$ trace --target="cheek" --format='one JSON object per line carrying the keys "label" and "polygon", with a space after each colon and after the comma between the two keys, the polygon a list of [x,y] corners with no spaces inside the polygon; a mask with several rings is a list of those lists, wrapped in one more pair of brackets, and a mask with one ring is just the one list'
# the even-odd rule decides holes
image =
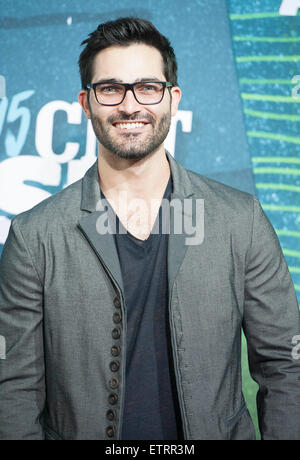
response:
{"label": "cheek", "polygon": [[92,115],[93,119],[97,121],[99,123],[97,124],[106,125],[111,125],[112,121],[114,121],[114,115],[111,110],[106,110],[100,107],[101,108],[97,108],[97,110],[93,110]]}
{"label": "cheek", "polygon": [[164,103],[162,103],[155,108],[157,109],[152,108],[152,115],[156,121],[160,120],[165,119],[171,116],[171,107],[172,109],[171,102],[169,101],[164,101]]}

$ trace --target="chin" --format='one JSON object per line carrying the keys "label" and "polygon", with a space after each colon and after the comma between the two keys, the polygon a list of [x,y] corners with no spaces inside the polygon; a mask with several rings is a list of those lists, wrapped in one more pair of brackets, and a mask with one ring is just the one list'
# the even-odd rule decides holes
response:
{"label": "chin", "polygon": [[112,153],[119,157],[119,158],[131,160],[137,160],[145,158],[147,156],[152,152],[150,151],[139,152],[133,151],[129,151],[113,150]]}

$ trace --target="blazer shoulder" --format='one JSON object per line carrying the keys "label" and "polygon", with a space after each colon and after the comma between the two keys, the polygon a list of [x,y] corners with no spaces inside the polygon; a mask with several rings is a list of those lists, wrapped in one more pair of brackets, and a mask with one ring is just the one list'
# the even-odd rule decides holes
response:
{"label": "blazer shoulder", "polygon": [[263,211],[259,201],[255,195],[239,190],[225,184],[190,171],[188,172],[194,193],[200,198],[204,200],[204,208],[206,227],[206,236],[210,235],[219,238],[222,236],[222,241],[229,241],[229,245],[234,245],[236,254],[243,258],[246,257],[247,252],[251,246],[251,242],[253,238],[254,228],[266,230],[270,236],[274,233],[268,220]]}
{"label": "blazer shoulder", "polygon": [[82,182],[83,178],[82,178],[58,192],[50,196],[33,207],[15,216],[12,220],[12,226],[16,223],[21,227],[25,227],[28,225],[32,228],[37,225],[37,228],[50,225],[55,222],[68,219],[77,216],[80,209],[81,199]]}
{"label": "blazer shoulder", "polygon": [[235,188],[190,170],[187,171],[195,194],[202,198],[211,202],[217,202],[221,207],[240,208],[244,206],[249,207],[247,206],[253,207],[253,202],[258,201],[256,196],[247,192]]}

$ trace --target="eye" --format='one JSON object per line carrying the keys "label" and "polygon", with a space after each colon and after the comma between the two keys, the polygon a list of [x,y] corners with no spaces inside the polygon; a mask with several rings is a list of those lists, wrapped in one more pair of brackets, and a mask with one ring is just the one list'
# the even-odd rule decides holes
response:
{"label": "eye", "polygon": [[102,94],[108,94],[106,95],[113,94],[117,94],[121,92],[122,92],[123,88],[121,86],[115,85],[98,85],[97,88],[97,92],[101,93]]}
{"label": "eye", "polygon": [[146,83],[142,85],[138,88],[139,91],[143,91],[145,93],[149,93],[157,91],[157,87],[154,85],[150,83]]}
{"label": "eye", "polygon": [[143,93],[152,93],[156,92],[160,90],[160,86],[158,84],[148,83],[143,83],[145,84],[141,84],[136,87],[137,91]]}

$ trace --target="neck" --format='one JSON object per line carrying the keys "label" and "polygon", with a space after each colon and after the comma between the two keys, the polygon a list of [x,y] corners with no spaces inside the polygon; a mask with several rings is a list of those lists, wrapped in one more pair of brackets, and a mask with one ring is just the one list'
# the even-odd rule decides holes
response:
{"label": "neck", "polygon": [[133,198],[141,198],[148,201],[153,198],[161,198],[168,182],[170,175],[170,169],[163,145],[144,158],[137,160],[131,160],[120,158],[111,152],[99,148],[98,161],[98,169],[100,184],[102,191],[107,198],[113,198],[119,193],[125,191]]}

